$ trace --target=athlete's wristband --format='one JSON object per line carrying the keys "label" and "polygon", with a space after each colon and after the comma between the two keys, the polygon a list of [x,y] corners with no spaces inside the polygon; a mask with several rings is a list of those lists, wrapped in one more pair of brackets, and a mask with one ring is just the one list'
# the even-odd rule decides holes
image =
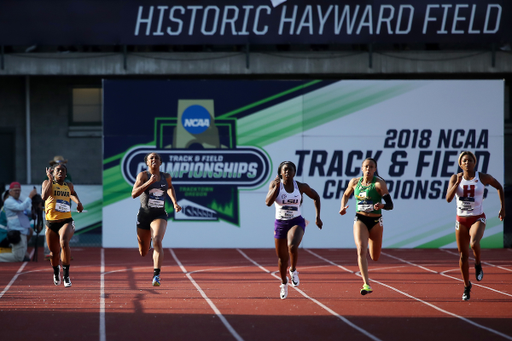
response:
{"label": "athlete's wristband", "polygon": [[385,201],[384,207],[383,205],[382,209],[387,210],[392,210],[394,206],[390,195],[388,193],[381,198]]}

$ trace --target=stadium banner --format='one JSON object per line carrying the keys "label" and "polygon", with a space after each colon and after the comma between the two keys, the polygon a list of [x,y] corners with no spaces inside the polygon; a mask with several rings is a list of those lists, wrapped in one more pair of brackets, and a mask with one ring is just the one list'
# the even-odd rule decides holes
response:
{"label": "stadium banner", "polygon": [[[472,150],[478,158],[477,170],[491,174],[502,183],[504,179],[504,131],[503,122],[504,83],[499,80],[426,80],[422,81],[374,80],[255,81],[189,80],[104,80],[103,247],[136,247],[136,215],[141,201],[131,198],[131,190],[138,172],[145,170],[144,157],[149,152],[159,152],[163,162],[161,170],[170,173],[182,211],[176,214],[168,201],[169,222],[163,246],[200,248],[273,247],[274,206],[266,207],[265,200],[270,182],[276,177],[278,164],[288,159],[297,165],[296,180],[310,185],[321,196],[321,217],[324,223],[322,231],[316,227],[313,201],[305,195],[302,207],[304,217],[309,221],[302,246],[319,248],[353,248],[353,221],[355,213],[355,199],[350,198],[347,215],[339,216],[341,197],[351,178],[361,176],[361,163],[367,156],[377,159],[379,173],[387,182],[394,204],[393,211],[383,211],[384,231],[383,246],[397,248],[455,248],[455,202],[446,203],[445,196],[450,176],[458,171],[457,158],[462,150]],[[487,189],[484,205],[487,222],[482,248],[503,248],[503,224],[498,218],[500,203],[497,192],[493,187]]]}
{"label": "stadium banner", "polygon": [[201,0],[197,1],[179,0],[172,1],[156,0],[151,2],[139,0],[108,1],[80,0],[65,2],[54,0],[29,1],[23,0],[3,0],[0,4],[0,45],[161,45],[272,44],[350,44],[397,43],[508,43],[512,29],[512,2],[503,0],[443,0],[439,1],[425,0],[346,0],[341,2],[336,0],[297,0],[273,6],[272,0]]}

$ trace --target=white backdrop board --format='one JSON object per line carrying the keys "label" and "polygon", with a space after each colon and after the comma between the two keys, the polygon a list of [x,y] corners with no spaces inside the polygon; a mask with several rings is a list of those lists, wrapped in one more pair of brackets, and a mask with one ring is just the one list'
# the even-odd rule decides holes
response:
{"label": "white backdrop board", "polygon": [[[304,197],[303,214],[309,222],[302,246],[319,248],[354,248],[352,227],[355,211],[354,198],[349,202],[348,215],[339,216],[341,196],[351,178],[360,176],[361,161],[370,156],[377,159],[379,173],[387,182],[395,207],[393,211],[383,211],[384,231],[383,246],[403,248],[455,247],[455,202],[447,203],[444,196],[450,176],[458,171],[457,158],[462,150],[472,150],[478,157],[477,170],[493,175],[503,185],[504,173],[503,81],[494,80],[406,81],[324,81],[288,83],[250,81],[189,81],[185,82],[141,81],[115,81],[104,83],[105,103],[103,241],[104,247],[137,247],[135,219],[140,200],[130,198],[133,174],[142,169],[139,161],[135,166],[128,163],[145,152],[155,150],[163,155],[165,171],[188,170],[172,174],[180,204],[205,212],[213,212],[211,219],[188,218],[171,213],[164,243],[164,247],[229,248],[233,247],[250,248],[273,247],[274,208],[264,205],[269,183],[275,176],[279,163],[285,160],[293,161],[298,167],[297,180],[308,184],[320,194],[324,227],[321,231],[314,225],[314,207],[311,199]],[[209,156],[220,155],[228,160],[230,151],[239,150],[246,152],[243,157],[261,160],[252,176],[265,176],[258,184],[237,183],[221,185],[216,178],[204,176],[205,163],[180,161],[176,155],[188,155],[194,161],[199,152],[178,147],[179,137],[165,144],[165,123],[178,135],[182,104],[184,118],[188,108],[184,98],[210,113],[209,130],[215,122],[219,132],[220,148],[202,143]],[[497,217],[500,205],[496,189],[489,187],[484,207],[488,219],[482,247],[503,247],[503,225]],[[131,115],[141,115],[135,105],[145,105],[148,109],[143,114],[143,120],[151,123],[146,130],[139,120],[130,120]],[[238,92],[230,97],[235,103],[229,109],[221,89]],[[273,83],[278,87],[289,87],[271,94]],[[231,201],[218,204],[225,196],[231,196]],[[137,131],[141,131],[150,137],[137,137]],[[115,131],[114,124],[121,127],[125,133]],[[146,94],[142,89],[160,89]]]}

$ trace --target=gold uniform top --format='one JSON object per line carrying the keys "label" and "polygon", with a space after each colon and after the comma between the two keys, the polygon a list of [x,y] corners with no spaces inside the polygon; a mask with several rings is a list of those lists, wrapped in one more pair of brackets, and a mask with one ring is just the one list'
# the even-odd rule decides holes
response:
{"label": "gold uniform top", "polygon": [[51,195],[47,198],[45,202],[45,206],[46,220],[52,221],[55,220],[59,220],[71,218],[70,191],[70,189],[65,181],[63,185],[59,185],[56,181],[52,182]]}

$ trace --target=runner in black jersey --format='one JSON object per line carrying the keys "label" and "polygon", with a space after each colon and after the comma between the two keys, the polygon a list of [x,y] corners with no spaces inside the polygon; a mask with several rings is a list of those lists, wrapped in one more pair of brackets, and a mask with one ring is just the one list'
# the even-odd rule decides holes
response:
{"label": "runner in black jersey", "polygon": [[171,198],[175,211],[178,212],[182,209],[177,202],[176,195],[172,183],[170,174],[162,172],[159,169],[162,163],[159,154],[155,153],[150,153],[144,157],[148,170],[139,173],[132,190],[132,198],[140,197],[141,205],[137,215],[137,236],[140,255],[144,257],[149,252],[151,239],[153,243],[154,250],[153,257],[154,270],[152,283],[154,287],[160,285],[160,270],[163,262],[164,254],[162,247],[162,243],[166,230],[168,217],[165,208],[165,199],[166,193]]}

